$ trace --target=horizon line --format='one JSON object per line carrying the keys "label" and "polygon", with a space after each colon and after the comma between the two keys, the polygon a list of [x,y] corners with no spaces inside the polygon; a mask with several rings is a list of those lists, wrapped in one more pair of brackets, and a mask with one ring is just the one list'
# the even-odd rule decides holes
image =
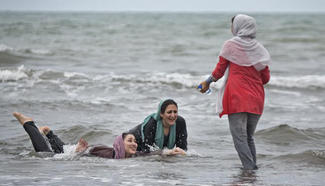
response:
{"label": "horizon line", "polygon": [[76,13],[80,12],[81,13],[85,12],[86,13],[234,13],[238,12],[243,13],[263,13],[267,14],[272,13],[298,13],[319,14],[324,14],[325,12],[325,11],[312,11],[292,10],[279,10],[259,11],[254,11],[242,10],[238,11],[234,10],[49,10],[51,9],[45,10],[36,9],[34,10],[27,10],[20,9],[22,10],[16,9],[17,10],[4,9],[0,9],[0,12],[51,12],[49,13],[58,12],[63,12],[61,13],[67,12],[71,12]]}

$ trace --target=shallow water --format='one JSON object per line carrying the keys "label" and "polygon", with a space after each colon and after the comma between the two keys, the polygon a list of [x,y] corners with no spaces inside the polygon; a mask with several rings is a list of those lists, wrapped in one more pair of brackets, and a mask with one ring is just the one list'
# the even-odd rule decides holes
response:
{"label": "shallow water", "polygon": [[[2,185],[140,185],[324,185],[325,155],[325,130],[324,125],[325,97],[325,68],[324,64],[325,26],[323,14],[263,14],[255,15],[258,25],[258,38],[269,50],[272,56],[271,73],[271,80],[265,88],[266,96],[264,113],[259,123],[255,137],[259,170],[252,172],[242,171],[240,162],[235,151],[229,131],[226,117],[219,119],[215,113],[215,95],[221,84],[221,80],[212,86],[212,95],[201,95],[195,88],[199,82],[205,79],[215,66],[218,53],[223,42],[231,36],[229,29],[232,14],[161,13],[64,13],[0,12],[0,181]],[[155,110],[160,100],[169,97],[174,98],[179,105],[179,114],[185,118],[187,123],[189,151],[187,156],[175,157],[157,156],[120,160],[113,160],[90,157],[80,157],[71,152],[79,138],[83,137],[91,144],[104,144],[111,145],[116,136],[142,122],[145,117]],[[47,154],[34,152],[29,137],[11,114],[15,110],[35,118],[37,125],[49,125],[67,144],[66,153],[54,156]]]}

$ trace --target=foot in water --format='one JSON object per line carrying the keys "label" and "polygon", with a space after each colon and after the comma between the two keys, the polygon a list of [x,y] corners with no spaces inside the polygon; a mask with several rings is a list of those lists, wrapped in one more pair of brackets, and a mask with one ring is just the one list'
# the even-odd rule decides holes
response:
{"label": "foot in water", "polygon": [[88,147],[88,143],[83,139],[81,138],[78,143],[76,148],[75,152],[81,152],[85,151]]}
{"label": "foot in water", "polygon": [[46,135],[50,132],[50,128],[47,126],[41,126],[40,128],[39,126],[39,130],[42,134]]}
{"label": "foot in water", "polygon": [[18,112],[14,112],[13,115],[20,123],[22,125],[23,125],[27,122],[29,121],[33,121],[33,119],[29,117],[27,117],[22,114]]}

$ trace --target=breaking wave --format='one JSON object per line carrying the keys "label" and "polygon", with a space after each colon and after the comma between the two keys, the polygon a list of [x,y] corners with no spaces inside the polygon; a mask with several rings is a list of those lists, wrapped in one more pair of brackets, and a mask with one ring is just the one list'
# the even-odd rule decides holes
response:
{"label": "breaking wave", "polygon": [[[188,73],[173,73],[151,72],[140,74],[128,74],[127,76],[110,72],[106,74],[97,74],[95,75],[77,72],[62,72],[54,71],[50,69],[46,70],[38,70],[26,69],[23,65],[13,69],[0,69],[0,81],[15,81],[28,78],[32,81],[50,81],[55,82],[56,80],[59,84],[63,83],[60,80],[64,81],[69,80],[69,82],[77,82],[78,85],[83,84],[89,84],[101,82],[110,83],[108,82],[130,83],[136,85],[149,85],[155,86],[164,85],[179,88],[195,88],[199,83],[201,81],[206,79],[209,75],[195,75]],[[307,76],[295,77],[290,77],[272,76],[267,88],[285,88],[289,89],[293,88],[308,89],[325,89],[325,75],[305,75]],[[219,89],[224,79],[220,79],[219,81],[211,85],[212,88]]]}

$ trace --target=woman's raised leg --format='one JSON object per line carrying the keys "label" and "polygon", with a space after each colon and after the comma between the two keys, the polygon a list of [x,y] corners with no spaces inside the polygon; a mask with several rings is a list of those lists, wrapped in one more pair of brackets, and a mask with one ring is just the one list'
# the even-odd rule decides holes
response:
{"label": "woman's raised leg", "polygon": [[47,145],[46,141],[37,127],[34,122],[32,118],[24,116],[23,114],[16,112],[14,112],[13,115],[20,123],[28,134],[29,135],[32,142],[34,148],[36,152],[52,152],[48,145]]}

